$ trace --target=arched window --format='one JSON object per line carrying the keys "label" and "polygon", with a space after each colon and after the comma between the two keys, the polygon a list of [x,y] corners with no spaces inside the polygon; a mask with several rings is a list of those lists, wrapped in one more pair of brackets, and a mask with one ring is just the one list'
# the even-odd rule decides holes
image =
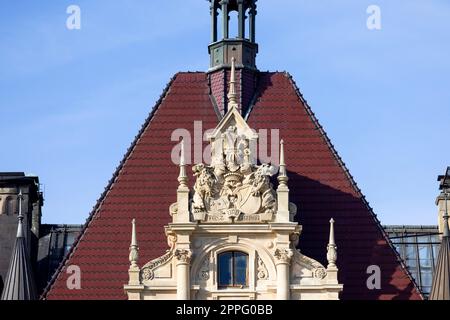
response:
{"label": "arched window", "polygon": [[3,212],[7,215],[14,215],[16,210],[16,202],[12,197],[8,196],[5,200],[4,208]]}
{"label": "arched window", "polygon": [[239,21],[238,12],[236,11],[231,11],[229,14],[229,37],[230,39],[234,39],[238,38],[238,33]]}
{"label": "arched window", "polygon": [[230,287],[239,288],[243,288],[248,286],[248,256],[246,253],[235,251],[230,251],[219,254],[218,259],[218,280],[219,288],[226,288]]}

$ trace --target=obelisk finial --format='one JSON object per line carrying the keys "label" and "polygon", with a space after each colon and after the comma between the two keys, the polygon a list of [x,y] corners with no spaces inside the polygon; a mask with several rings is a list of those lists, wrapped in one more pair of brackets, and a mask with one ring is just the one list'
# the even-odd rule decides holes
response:
{"label": "obelisk finial", "polygon": [[129,260],[131,264],[131,267],[138,267],[137,262],[138,264],[139,253],[138,255],[139,248],[137,242],[136,232],[135,219],[133,219],[132,222],[132,238],[130,247],[130,251]]}
{"label": "obelisk finial", "polygon": [[232,61],[231,66],[230,85],[228,96],[228,109],[235,108],[237,109],[238,107],[237,95],[236,90],[236,75],[235,64],[236,60],[234,56],[231,61]]}
{"label": "obelisk finial", "polygon": [[282,139],[280,142],[280,156],[279,171],[278,180],[280,184],[280,185],[284,185],[286,186],[289,179],[287,175],[286,165],[285,160],[284,146],[284,142]]}
{"label": "obelisk finial", "polygon": [[178,179],[179,185],[179,187],[187,187],[188,178],[187,175],[186,170],[185,151],[185,145],[184,138],[181,142],[181,147],[180,162],[179,167],[180,165],[180,171]]}
{"label": "obelisk finial", "polygon": [[335,222],[333,218],[331,218],[330,223],[330,227],[329,242],[327,248],[327,252],[328,268],[336,268],[337,254],[337,247],[335,241],[334,228],[334,224]]}

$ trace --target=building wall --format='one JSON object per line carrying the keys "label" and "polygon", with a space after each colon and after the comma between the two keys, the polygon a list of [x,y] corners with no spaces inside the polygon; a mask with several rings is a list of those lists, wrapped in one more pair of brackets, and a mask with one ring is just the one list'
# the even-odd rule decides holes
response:
{"label": "building wall", "polygon": [[39,188],[39,179],[36,177],[31,177],[21,173],[0,173],[0,294],[3,289],[3,283],[8,271],[9,265],[17,234],[18,216],[19,207],[18,204],[18,195],[21,190],[23,197],[22,208],[22,212],[24,216],[24,228],[26,240],[38,292],[40,294],[69,250],[82,228],[82,225],[41,225],[41,221],[43,200],[43,196]]}
{"label": "building wall", "polygon": [[[0,269],[0,278],[5,279],[8,269],[11,255],[14,245],[17,232],[18,216],[18,194],[21,190],[23,195],[22,211],[24,216],[25,236],[27,240],[27,245],[31,259],[31,261],[36,261],[40,219],[42,199],[38,186],[36,184],[37,178],[31,178],[21,174],[11,175],[0,174]],[[33,267],[37,266],[34,263]]]}

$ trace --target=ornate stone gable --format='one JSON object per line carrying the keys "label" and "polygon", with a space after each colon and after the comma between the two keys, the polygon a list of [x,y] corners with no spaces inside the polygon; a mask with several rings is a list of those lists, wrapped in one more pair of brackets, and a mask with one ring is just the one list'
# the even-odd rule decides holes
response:
{"label": "ornate stone gable", "polygon": [[[333,220],[330,221],[330,240],[327,247],[329,261],[327,268],[315,260],[301,254],[297,249],[302,226],[292,220],[297,212],[297,206],[289,201],[288,179],[284,154],[284,142],[280,141],[279,167],[266,163],[258,163],[256,155],[258,136],[240,115],[234,88],[234,75],[230,80],[229,108],[227,113],[209,137],[211,150],[211,164],[200,163],[193,167],[195,182],[193,190],[188,187],[188,178],[184,154],[184,141],[181,145],[180,170],[178,178],[177,201],[168,208],[173,221],[164,228],[170,248],[166,254],[145,264],[141,269],[138,265],[138,250],[134,222],[130,250],[129,283],[124,288],[131,300],[147,299],[266,299],[294,300],[313,299],[337,299],[342,288],[337,279],[337,248],[334,242]],[[235,282],[236,271],[227,270],[239,261],[240,265],[239,282]],[[277,174],[278,184],[275,189],[270,179]],[[232,74],[236,71],[233,60]]]}
{"label": "ornate stone gable", "polygon": [[268,164],[257,165],[255,153],[258,136],[247,124],[236,109],[233,107],[210,136],[212,154],[211,165],[199,164],[194,166],[193,170],[196,180],[191,210],[195,221],[218,223],[256,223],[272,221],[277,209],[276,193],[270,181],[271,177],[276,174],[278,170],[275,166]]}

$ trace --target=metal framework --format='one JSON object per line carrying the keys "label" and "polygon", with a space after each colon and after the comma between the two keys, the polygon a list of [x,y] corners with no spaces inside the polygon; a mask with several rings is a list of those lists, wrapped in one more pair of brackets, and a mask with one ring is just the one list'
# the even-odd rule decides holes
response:
{"label": "metal framework", "polygon": [[440,245],[440,234],[437,226],[385,226],[385,229],[399,254],[411,273],[419,287],[425,297],[429,296],[432,284],[432,279],[435,271]]}

